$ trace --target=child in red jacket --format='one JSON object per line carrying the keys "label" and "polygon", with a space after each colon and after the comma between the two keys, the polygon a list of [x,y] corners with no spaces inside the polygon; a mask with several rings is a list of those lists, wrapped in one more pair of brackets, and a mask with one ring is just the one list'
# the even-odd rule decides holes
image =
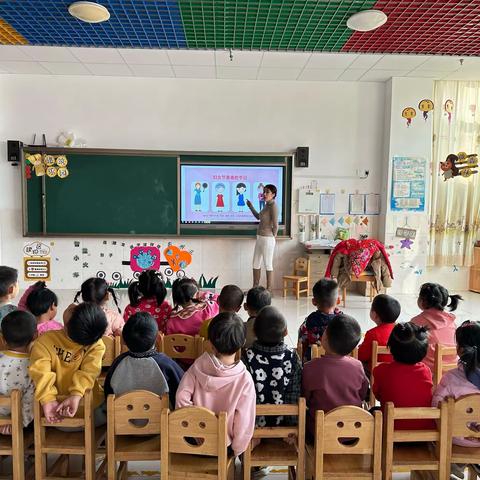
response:
{"label": "child in red jacket", "polygon": [[[391,333],[399,316],[401,311],[401,307],[398,301],[394,298],[385,294],[379,294],[373,300],[370,312],[370,318],[377,326],[366,332],[363,343],[359,346],[358,358],[364,365],[367,376],[370,376],[371,370],[372,345],[375,340],[379,346],[386,346]],[[380,355],[378,359],[381,362],[392,362],[392,355]]]}

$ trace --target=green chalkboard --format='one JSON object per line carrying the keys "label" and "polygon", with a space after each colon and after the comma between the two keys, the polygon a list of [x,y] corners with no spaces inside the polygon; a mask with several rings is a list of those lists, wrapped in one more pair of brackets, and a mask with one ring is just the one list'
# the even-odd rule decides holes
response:
{"label": "green chalkboard", "polygon": [[280,235],[290,235],[292,158],[278,155],[241,155],[187,154],[116,150],[36,148],[29,147],[24,149],[25,153],[65,154],[68,159],[69,176],[64,179],[32,176],[29,180],[24,176],[24,235],[94,235],[177,236],[255,236],[256,226],[240,229],[229,228],[223,226],[216,229],[179,227],[178,184],[179,164],[183,162],[230,164],[260,164],[280,163],[286,165],[285,204],[285,225],[281,227]]}

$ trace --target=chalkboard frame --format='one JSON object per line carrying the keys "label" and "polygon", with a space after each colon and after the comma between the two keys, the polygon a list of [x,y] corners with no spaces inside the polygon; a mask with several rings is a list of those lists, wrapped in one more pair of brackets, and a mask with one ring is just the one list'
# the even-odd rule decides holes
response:
{"label": "chalkboard frame", "polygon": [[[185,229],[180,226],[180,183],[180,167],[182,163],[205,163],[204,158],[217,157],[219,161],[214,163],[236,163],[233,158],[245,158],[246,163],[260,165],[258,158],[264,157],[277,159],[265,163],[272,164],[279,164],[278,158],[283,158],[285,162],[280,162],[285,167],[285,223],[282,234],[278,234],[278,238],[291,238],[292,186],[293,153],[239,152],[201,152],[125,149],[48,147],[40,146],[24,146],[22,153],[22,213],[23,237],[76,237],[80,236],[97,238],[102,237],[133,237],[164,238],[187,237],[201,238],[205,237],[239,239],[248,239],[255,235],[256,229],[254,223],[250,229],[239,229],[234,230],[227,228],[213,230],[203,229],[200,224],[198,230]],[[46,204],[43,194],[40,198],[41,219],[42,228],[32,228],[29,224],[29,197],[25,169],[25,153],[36,153],[56,155],[68,154],[103,155],[177,157],[177,210],[176,233],[154,233],[142,234],[122,232],[116,233],[69,233],[47,232],[46,227]],[[39,181],[44,193],[45,185],[45,178],[40,176]],[[38,217],[35,223],[38,227]]]}

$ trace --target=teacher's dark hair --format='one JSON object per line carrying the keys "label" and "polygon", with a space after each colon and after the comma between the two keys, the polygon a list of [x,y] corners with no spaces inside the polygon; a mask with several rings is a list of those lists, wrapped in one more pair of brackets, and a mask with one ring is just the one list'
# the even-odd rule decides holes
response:
{"label": "teacher's dark hair", "polygon": [[264,186],[264,190],[269,190],[274,196],[275,199],[277,195],[277,189],[275,185],[271,184],[268,184]]}

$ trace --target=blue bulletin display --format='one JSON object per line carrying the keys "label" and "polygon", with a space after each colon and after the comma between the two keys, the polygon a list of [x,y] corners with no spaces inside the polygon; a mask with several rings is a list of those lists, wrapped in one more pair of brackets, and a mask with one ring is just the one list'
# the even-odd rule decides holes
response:
{"label": "blue bulletin display", "polygon": [[390,207],[392,211],[400,211],[421,212],[425,212],[426,181],[427,167],[425,158],[395,156],[393,159],[391,193]]}

